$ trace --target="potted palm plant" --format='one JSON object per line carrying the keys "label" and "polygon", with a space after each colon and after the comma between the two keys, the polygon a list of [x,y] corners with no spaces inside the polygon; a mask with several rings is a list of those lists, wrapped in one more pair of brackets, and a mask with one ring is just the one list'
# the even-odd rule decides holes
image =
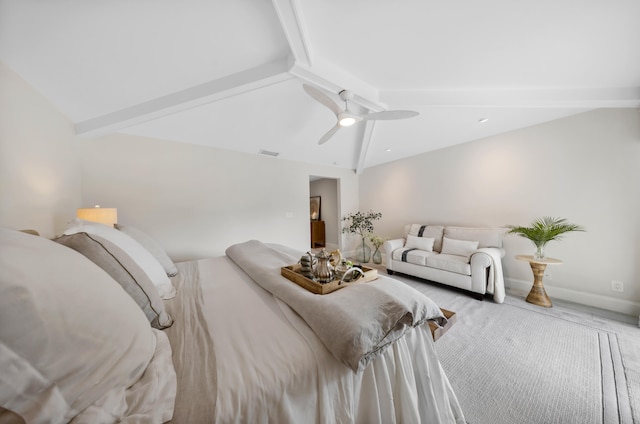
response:
{"label": "potted palm plant", "polygon": [[584,228],[578,225],[569,223],[563,218],[555,218],[546,216],[535,220],[527,227],[510,225],[506,227],[511,229],[506,234],[516,234],[532,241],[536,247],[536,251],[534,255],[534,259],[544,259],[545,255],[544,250],[547,243],[551,241],[561,239],[562,235],[568,232],[579,231],[585,231]]}
{"label": "potted palm plant", "polygon": [[373,231],[374,229],[373,221],[381,218],[383,213],[370,211],[366,213],[359,212],[347,214],[342,220],[349,222],[343,227],[342,232],[345,233],[358,234],[361,238],[361,245],[356,250],[356,261],[363,263],[368,263],[370,259],[371,253],[370,247],[366,245],[365,240]]}

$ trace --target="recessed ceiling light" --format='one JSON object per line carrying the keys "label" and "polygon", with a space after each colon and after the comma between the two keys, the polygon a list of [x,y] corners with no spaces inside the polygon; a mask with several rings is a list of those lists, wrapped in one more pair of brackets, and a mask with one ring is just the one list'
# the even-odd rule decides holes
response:
{"label": "recessed ceiling light", "polygon": [[388,148],[384,151],[389,152],[393,151],[392,150],[391,148]]}
{"label": "recessed ceiling light", "polygon": [[480,123],[484,123],[488,121],[490,119],[488,118],[482,118],[477,121]]}

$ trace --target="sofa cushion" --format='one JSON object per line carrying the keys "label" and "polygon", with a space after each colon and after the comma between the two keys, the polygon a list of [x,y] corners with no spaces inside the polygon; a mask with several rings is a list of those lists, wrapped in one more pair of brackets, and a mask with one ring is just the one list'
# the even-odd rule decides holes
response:
{"label": "sofa cushion", "polygon": [[444,236],[443,241],[442,254],[455,255],[464,257],[467,262],[469,261],[471,255],[477,250],[479,242],[477,241],[472,241],[452,239],[445,237]]}
{"label": "sofa cushion", "polygon": [[444,230],[444,226],[436,226],[416,224],[412,224],[409,228],[407,236],[410,235],[420,237],[434,238],[433,250],[437,252],[441,252],[442,241]]}
{"label": "sofa cushion", "polygon": [[[405,262],[423,266],[427,266],[427,258],[434,255],[438,255],[437,253],[416,249],[399,248],[395,250],[392,254],[393,260]],[[407,260],[403,261],[403,254],[406,252],[405,259]]]}
{"label": "sofa cushion", "polygon": [[446,254],[443,253],[430,256],[426,258],[426,266],[433,268],[465,275],[471,275],[471,267],[468,259],[462,256]]}
{"label": "sofa cushion", "polygon": [[428,237],[417,237],[412,235],[408,235],[406,243],[404,248],[409,249],[414,248],[430,252],[433,251],[433,247],[435,239]]}
{"label": "sofa cushion", "polygon": [[462,227],[453,227],[449,226],[444,229],[444,233],[443,237],[446,237],[452,239],[474,241],[478,241],[479,243],[478,247],[495,247],[502,248],[502,243],[503,235],[506,229],[496,228],[484,228]]}

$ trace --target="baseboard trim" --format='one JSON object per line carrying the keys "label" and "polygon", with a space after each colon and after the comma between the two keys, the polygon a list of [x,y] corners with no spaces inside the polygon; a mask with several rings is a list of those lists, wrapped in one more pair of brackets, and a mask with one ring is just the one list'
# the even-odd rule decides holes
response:
{"label": "baseboard trim", "polygon": [[[633,316],[640,316],[640,303],[591,293],[582,292],[555,286],[545,283],[545,290],[550,297],[594,307]],[[522,291],[526,293],[531,289],[532,282],[518,279],[509,278],[505,278],[505,286],[508,288]]]}

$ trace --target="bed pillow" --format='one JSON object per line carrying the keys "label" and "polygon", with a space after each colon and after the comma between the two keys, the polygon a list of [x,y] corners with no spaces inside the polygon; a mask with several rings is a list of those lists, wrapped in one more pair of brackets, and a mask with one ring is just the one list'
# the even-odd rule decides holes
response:
{"label": "bed pillow", "polygon": [[169,299],[174,297],[176,292],[164,269],[157,259],[139,243],[127,234],[112,227],[103,224],[82,220],[76,218],[71,223],[69,227],[65,230],[64,235],[69,235],[82,232],[102,237],[114,244],[127,253],[144,271],[156,287],[161,298],[164,299]]}
{"label": "bed pillow", "polygon": [[445,237],[443,239],[442,254],[447,254],[465,257],[469,260],[470,256],[477,250],[479,242],[477,241],[458,240]]}
{"label": "bed pillow", "polygon": [[407,235],[407,240],[405,246],[406,249],[414,248],[425,251],[432,252],[435,240],[434,238],[424,237],[419,237],[411,235]]}
{"label": "bed pillow", "polygon": [[71,235],[64,235],[53,240],[74,250],[85,256],[109,274],[114,280],[118,282],[140,307],[153,327],[160,329],[169,327],[173,321],[169,314],[165,310],[164,305],[155,286],[140,267],[121,249],[102,237],[85,233],[78,233]]}
{"label": "bed pillow", "polygon": [[105,271],[77,252],[47,239],[0,227],[0,348],[0,405],[19,414],[27,422],[67,422],[110,390],[117,387],[129,387],[141,377],[154,354],[156,338],[144,314],[130,296]]}
{"label": "bed pillow", "polygon": [[158,261],[163,267],[168,276],[171,277],[175,276],[179,272],[175,264],[166,253],[162,246],[144,232],[134,227],[115,224],[115,228],[127,234],[148,250]]}

